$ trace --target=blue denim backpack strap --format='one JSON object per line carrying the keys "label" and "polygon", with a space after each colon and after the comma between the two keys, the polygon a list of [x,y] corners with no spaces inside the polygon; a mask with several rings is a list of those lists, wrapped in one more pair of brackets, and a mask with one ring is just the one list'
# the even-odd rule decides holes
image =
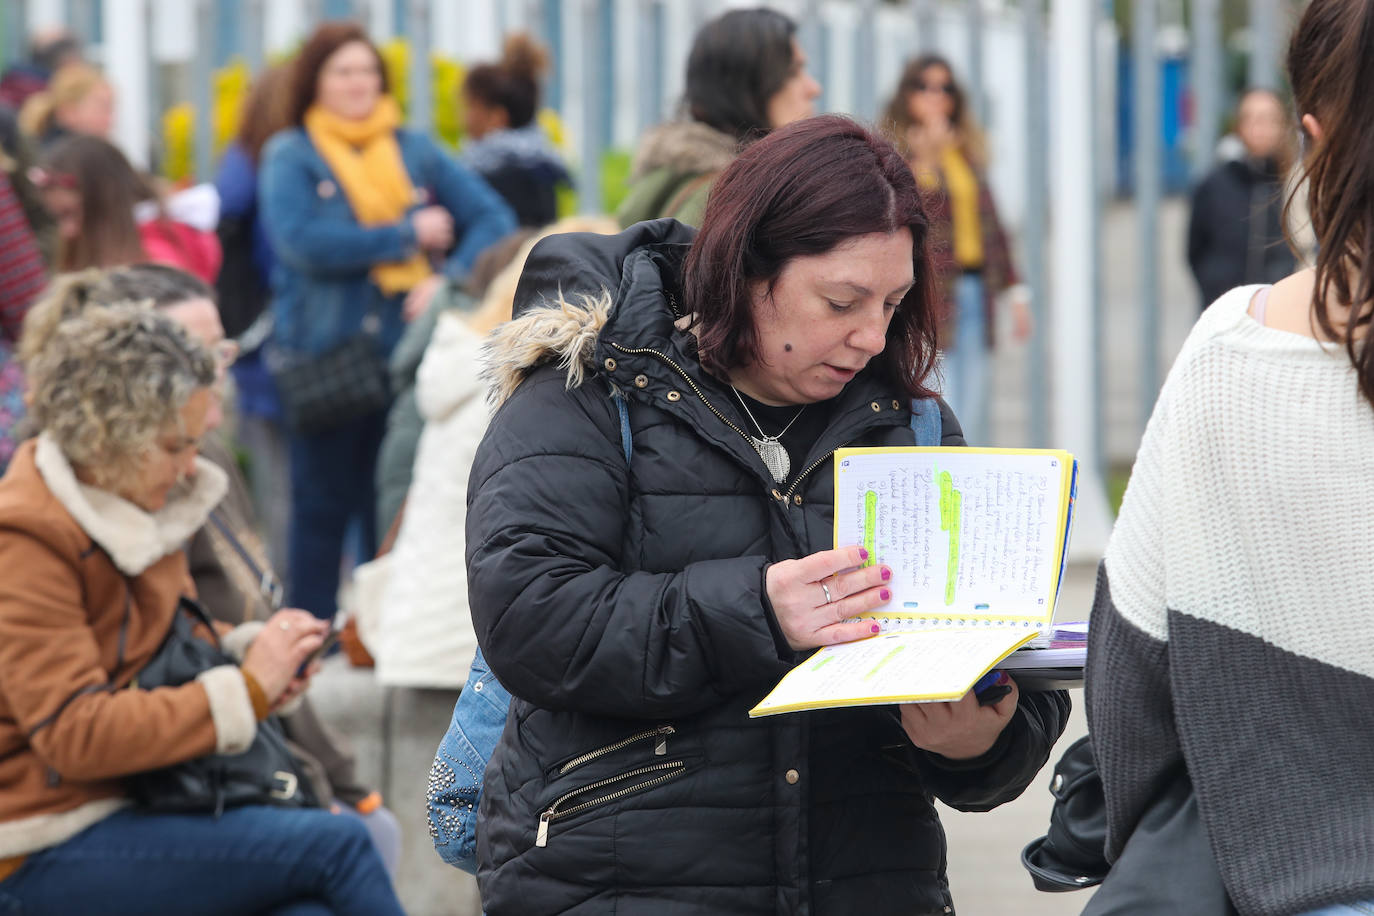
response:
{"label": "blue denim backpack strap", "polygon": [[942,440],[942,420],[938,400],[934,397],[912,400],[910,425],[915,434],[915,444],[919,447],[938,447]]}
{"label": "blue denim backpack strap", "polygon": [[[477,817],[485,770],[503,732],[511,699],[510,694],[494,677],[478,647],[466,683],[455,705],[450,724],[440,744],[430,771],[426,799],[431,838],[440,857],[449,864],[475,875],[477,870]],[[613,390],[612,399],[616,406],[623,450],[627,464],[632,460],[633,448],[627,402],[621,393]]]}

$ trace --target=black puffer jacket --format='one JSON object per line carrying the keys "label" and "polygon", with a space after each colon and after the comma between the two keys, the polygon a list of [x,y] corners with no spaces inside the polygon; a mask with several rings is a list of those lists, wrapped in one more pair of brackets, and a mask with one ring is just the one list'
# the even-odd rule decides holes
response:
{"label": "black puffer jacket", "polygon": [[[485,780],[479,835],[480,882],[485,909],[493,916],[557,913],[678,914],[931,914],[952,912],[945,872],[945,846],[932,798],[969,810],[985,810],[1017,796],[1041,767],[1068,714],[1066,694],[1029,694],[992,752],[972,762],[943,761],[910,745],[891,707],[816,712],[751,720],[746,713],[798,659],[779,634],[764,593],[766,565],[832,547],[832,450],[843,445],[912,445],[908,406],[869,370],[859,375],[838,398],[827,430],[787,487],[777,487],[745,437],[727,387],[701,371],[690,334],[674,328],[675,286],[692,234],[672,220],[637,224],[617,237],[558,235],[536,246],[521,283],[515,321],[498,331],[491,355],[498,409],[471,471],[467,532],[470,599],[479,639],[496,675],[517,697]],[[611,385],[628,395],[634,458],[626,464]],[[955,419],[945,412],[945,444],[963,444]],[[540,308],[561,289],[565,305]]]}
{"label": "black puffer jacket", "polygon": [[1284,199],[1284,180],[1272,163],[1241,159],[1219,164],[1199,185],[1193,194],[1188,237],[1188,260],[1206,308],[1227,291],[1241,285],[1257,283],[1273,284],[1294,271],[1297,262],[1285,239],[1283,219]]}

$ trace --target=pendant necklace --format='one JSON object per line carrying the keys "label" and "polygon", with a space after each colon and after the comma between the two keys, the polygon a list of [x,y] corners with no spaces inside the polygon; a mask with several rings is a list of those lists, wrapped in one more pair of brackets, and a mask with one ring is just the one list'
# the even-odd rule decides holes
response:
{"label": "pendant necklace", "polygon": [[781,484],[786,481],[790,473],[791,464],[789,454],[779,440],[791,427],[805,410],[807,405],[803,405],[796,414],[778,434],[771,436],[765,435],[761,426],[752,414],[737,388],[730,385],[746,415],[760,434],[760,438],[749,435],[749,440],[764,463],[776,483]]}

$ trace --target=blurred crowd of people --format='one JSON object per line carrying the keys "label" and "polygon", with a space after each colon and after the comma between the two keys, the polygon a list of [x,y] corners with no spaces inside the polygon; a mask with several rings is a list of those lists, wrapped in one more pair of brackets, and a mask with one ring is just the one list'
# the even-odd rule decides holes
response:
{"label": "blurred crowd of people", "polygon": [[[399,913],[390,881],[399,851],[396,822],[377,793],[357,780],[348,744],[317,719],[305,694],[351,581],[349,655],[388,685],[461,688],[481,638],[520,700],[499,755],[511,807],[491,814],[482,885],[494,912],[551,911],[594,879],[597,847],[568,843],[529,866],[521,841],[541,815],[520,792],[546,778],[540,767],[609,736],[634,701],[695,722],[698,752],[739,755],[726,784],[694,775],[696,836],[719,839],[664,851],[662,819],[617,825],[607,837],[661,856],[612,894],[699,906],[701,860],[733,869],[731,893],[790,901],[765,829],[742,813],[744,795],[803,809],[834,830],[786,853],[824,877],[816,912],[845,912],[861,896],[879,912],[948,909],[943,839],[930,795],[973,809],[999,804],[1025,788],[1064,727],[1069,701],[1060,693],[1017,695],[990,708],[952,709],[947,720],[843,712],[831,722],[844,743],[763,725],[742,738],[734,696],[747,668],[822,644],[850,555],[831,556],[825,492],[771,489],[787,520],[712,495],[698,535],[654,530],[646,515],[697,512],[679,481],[694,473],[712,494],[742,494],[754,481],[704,446],[692,420],[630,421],[580,385],[584,366],[677,403],[682,385],[703,377],[754,442],[806,454],[839,425],[848,395],[863,390],[854,441],[908,445],[909,427],[882,414],[924,400],[937,405],[942,443],[986,445],[994,329],[1032,334],[1029,304],[987,175],[990,151],[950,61],[933,53],[908,62],[875,129],[815,112],[820,88],[786,15],[754,8],[716,17],[694,37],[679,111],[641,138],[617,213],[560,220],[571,171],[537,119],[548,53],[525,34],[510,36],[499,59],[469,68],[461,90],[466,141],[457,153],[406,126],[378,47],[357,23],[321,24],[290,59],[258,73],[212,181],[181,188],[139,170],[110,138],[118,93],[69,34],[35,35],[28,60],[0,77],[0,469],[0,695],[0,890],[40,913],[70,905],[63,869],[132,846],[150,865],[137,873],[101,868],[91,907],[133,913],[150,893],[206,901],[204,911]],[[1294,271],[1279,200],[1299,159],[1283,100],[1258,90],[1240,100],[1236,152],[1198,187],[1187,252],[1206,302],[1245,283],[1273,284]],[[134,777],[253,748],[279,728],[306,787],[290,805],[240,805],[217,819],[131,805]],[[160,656],[194,594],[229,662],[157,691],[119,691]],[[611,318],[595,306],[591,280],[635,303],[614,319],[638,348],[589,360]],[[804,804],[759,760],[795,752],[825,784]],[[645,527],[632,555],[603,537],[576,544],[559,533],[579,513],[614,530]],[[608,562],[631,578],[690,571],[697,562],[728,564],[696,578],[632,587],[587,579]],[[852,303],[800,294],[797,264],[845,276]],[[493,400],[518,404],[492,425],[483,352],[506,354],[511,382]],[[288,866],[227,883],[218,863],[265,857]],[[738,672],[693,653],[714,640],[742,639]],[[561,303],[562,326],[512,320],[538,296]],[[887,795],[845,784],[855,747]],[[887,601],[878,579],[853,582],[849,611]],[[739,620],[720,605],[725,582],[759,606]],[[586,627],[565,641],[542,642],[547,614]],[[740,567],[719,555],[760,545],[767,561]],[[1105,733],[1126,719],[1102,700],[1092,708]],[[583,655],[600,679],[559,669],[562,656]],[[1102,768],[1112,791],[1130,774],[1110,755]],[[1135,637],[1116,628],[1097,638],[1107,654]],[[194,868],[177,855],[187,845],[217,850]],[[1127,809],[1115,808],[1112,843],[1125,842]],[[903,843],[922,852],[919,868],[892,851]],[[768,286],[763,298],[739,299],[747,281]],[[675,353],[655,364],[634,361],[657,347]]]}
{"label": "blurred crowd of people", "polygon": [[[0,82],[0,139],[6,159],[0,186],[0,229],[10,225],[0,310],[6,317],[4,347],[17,344],[24,312],[51,274],[148,262],[177,266],[213,286],[224,331],[238,345],[229,433],[243,457],[268,552],[294,603],[326,619],[334,616],[341,571],[371,558],[400,507],[394,487],[377,515],[378,457],[390,422],[415,410],[407,394],[436,316],[459,297],[475,303],[531,234],[556,222],[559,190],[571,184],[569,169],[536,118],[548,53],[523,33],[510,36],[500,59],[471,67],[461,88],[466,140],[457,157],[403,126],[376,49],[359,27],[331,23],[317,31],[290,62],[265,68],[250,88],[235,137],[220,156],[212,183],[180,188],[137,170],[110,138],[117,93],[70,34],[35,35],[28,60],[11,67]],[[883,118],[892,139],[907,155],[938,215],[935,249],[942,279],[944,387],[974,441],[985,441],[988,364],[997,303],[1010,304],[1018,338],[1030,333],[1029,314],[986,176],[986,147],[948,62],[930,55],[909,64]],[[698,225],[714,179],[750,141],[813,112],[820,90],[783,14],[760,10],[720,17],[700,30],[688,59],[684,99],[678,117],[646,133],[634,157],[629,190],[614,217],[623,226],[666,215]],[[298,385],[283,393],[282,378],[324,377],[305,368],[361,334],[375,343],[378,362],[348,374],[397,396],[347,416],[300,419]],[[0,459],[11,454],[24,427],[19,367],[7,356],[0,371]],[[383,366],[395,351],[412,367]]]}

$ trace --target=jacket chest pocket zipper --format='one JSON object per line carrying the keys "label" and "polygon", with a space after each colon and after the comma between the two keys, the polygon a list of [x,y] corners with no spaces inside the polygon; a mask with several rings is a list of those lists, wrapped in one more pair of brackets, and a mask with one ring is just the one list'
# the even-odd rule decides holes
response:
{"label": "jacket chest pocket zipper", "polygon": [[[685,768],[685,761],[678,760],[642,767],[578,788],[559,797],[540,815],[535,847],[546,847],[548,840],[549,825],[553,822],[599,805],[613,801],[666,782],[682,774]],[[608,793],[563,808],[564,804],[577,797],[601,789],[611,789]],[[617,784],[629,781],[634,784],[617,789],[611,788]]]}
{"label": "jacket chest pocket zipper", "polygon": [[633,735],[620,741],[580,755],[570,760],[558,769],[557,774],[562,776],[583,765],[642,741],[655,738],[654,756],[664,756],[667,752],[667,738],[675,733],[675,727],[666,724]]}

